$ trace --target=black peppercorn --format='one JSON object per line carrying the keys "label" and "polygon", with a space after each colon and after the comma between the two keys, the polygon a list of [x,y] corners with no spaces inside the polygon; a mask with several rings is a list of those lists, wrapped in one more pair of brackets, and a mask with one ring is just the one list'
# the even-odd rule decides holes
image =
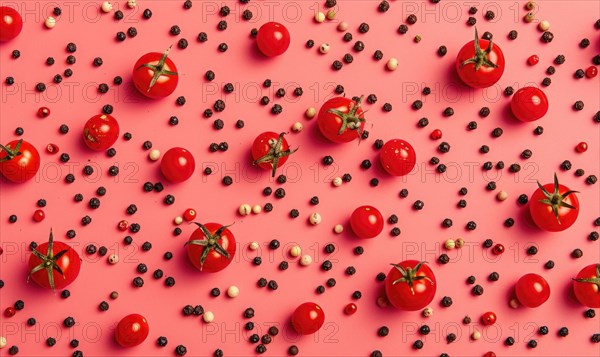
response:
{"label": "black peppercorn", "polygon": [[554,261],[550,260],[549,260],[545,263],[544,267],[549,270],[554,268],[555,264]]}
{"label": "black peppercorn", "polygon": [[572,257],[577,259],[582,257],[583,255],[583,251],[581,249],[577,248],[573,250],[571,254]]}

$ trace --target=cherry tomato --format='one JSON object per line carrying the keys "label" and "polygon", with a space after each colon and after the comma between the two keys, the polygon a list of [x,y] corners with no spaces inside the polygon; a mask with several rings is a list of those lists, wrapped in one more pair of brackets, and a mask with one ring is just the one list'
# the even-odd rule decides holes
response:
{"label": "cherry tomato", "polygon": [[587,78],[593,78],[597,76],[598,72],[598,70],[596,66],[591,66],[586,69],[585,74]]}
{"label": "cherry tomato", "polygon": [[119,221],[117,226],[120,231],[124,231],[128,229],[129,225],[128,221],[124,220],[120,220],[122,221]]}
{"label": "cherry tomato", "polygon": [[28,142],[21,139],[9,142],[6,146],[0,145],[0,171],[6,179],[16,183],[22,183],[27,181],[34,177],[38,171],[40,166],[40,157],[36,148]]}
{"label": "cherry tomato", "polygon": [[177,69],[173,61],[168,56],[170,46],[164,53],[152,52],[144,55],[138,59],[133,68],[133,82],[138,91],[145,96],[149,98],[155,99],[167,97],[175,91],[178,83],[178,76]]}
{"label": "cherry tomato", "polygon": [[495,313],[493,312],[486,312],[481,316],[481,320],[483,324],[487,326],[492,325],[496,322],[497,318]]}
{"label": "cherry tomato", "polygon": [[527,61],[529,65],[534,66],[532,65],[536,65],[539,61],[539,56],[535,55],[533,55],[529,57]]}
{"label": "cherry tomato", "polygon": [[344,313],[347,315],[352,315],[357,311],[357,307],[356,304],[352,303],[350,303],[346,305],[344,309]]}
{"label": "cherry tomato", "polygon": [[115,118],[110,115],[104,114],[96,115],[90,118],[86,123],[83,130],[83,136],[85,144],[91,149],[97,151],[102,151],[108,149],[115,143],[119,136],[119,125]]}
{"label": "cherry tomato", "polygon": [[40,222],[44,220],[45,218],[45,214],[43,210],[39,209],[37,210],[35,210],[33,216],[33,220],[36,222]]}
{"label": "cherry tomato", "polygon": [[496,354],[494,352],[490,351],[486,352],[483,356],[484,357],[496,357]]}
{"label": "cherry tomato", "polygon": [[525,87],[518,90],[513,96],[511,102],[511,110],[515,117],[521,121],[525,122],[529,122],[537,120],[543,117],[547,113],[549,105],[548,100],[545,94],[541,89],[534,87]]}
{"label": "cherry tomato", "polygon": [[502,254],[505,250],[505,247],[501,244],[496,244],[492,249],[493,254],[498,255]]}
{"label": "cherry tomato", "polygon": [[149,333],[149,325],[146,319],[142,315],[136,314],[130,314],[120,320],[115,330],[115,340],[120,346],[130,348],[139,345],[146,339]]}
{"label": "cherry tomato", "polygon": [[330,99],[323,104],[320,109],[317,118],[317,124],[320,131],[325,138],[335,143],[347,143],[361,137],[364,130],[365,122],[364,113],[361,107],[362,95],[358,101],[354,101],[350,98],[342,97],[335,97]]}
{"label": "cherry tomato", "polygon": [[324,322],[325,318],[324,312],[320,306],[312,302],[306,302],[297,307],[293,313],[291,319],[292,326],[299,334],[304,335],[313,334],[321,328]]}
{"label": "cherry tomato", "polygon": [[588,148],[588,144],[584,142],[580,142],[576,147],[576,151],[579,153],[581,153],[586,152]]}
{"label": "cherry tomato", "polygon": [[33,254],[30,256],[28,264],[29,278],[42,287],[54,289],[63,289],[74,281],[77,277],[79,273],[81,265],[81,260],[77,252],[68,245],[61,242],[54,242],[52,232],[50,231],[49,241],[40,245],[33,250]]}
{"label": "cherry tomato", "polygon": [[184,213],[183,218],[187,221],[193,221],[196,217],[196,210],[189,208]]}
{"label": "cherry tomato", "polygon": [[211,273],[220,271],[226,268],[232,261],[236,251],[236,241],[234,236],[228,228],[230,226],[225,226],[215,223],[207,223],[204,225],[195,223],[199,228],[194,231],[186,243],[187,255],[190,261],[198,270]]}
{"label": "cherry tomato", "polygon": [[375,207],[367,205],[358,207],[354,210],[350,218],[350,224],[354,233],[360,238],[367,239],[374,238],[382,232],[384,223],[382,214]]}
{"label": "cherry tomato", "polygon": [[442,137],[442,131],[438,129],[435,129],[430,135],[431,139],[436,140],[441,139]]}
{"label": "cherry tomato", "polygon": [[579,202],[577,196],[575,195],[576,191],[572,191],[567,187],[558,183],[557,177],[555,173],[554,178],[554,183],[541,186],[538,181],[539,188],[534,192],[529,201],[529,210],[534,223],[542,230],[553,232],[563,231],[575,223],[579,212]]}
{"label": "cherry tomato", "polygon": [[44,118],[49,116],[50,114],[50,109],[46,107],[40,107],[38,110],[37,114],[40,118]]}
{"label": "cherry tomato", "polygon": [[160,168],[163,175],[167,180],[173,183],[179,183],[185,181],[191,177],[195,169],[195,161],[193,156],[188,150],[179,147],[175,147],[168,150],[163,156],[161,160]]}
{"label": "cherry tomato", "polygon": [[499,46],[491,41],[479,39],[477,31],[475,29],[475,40],[468,43],[463,46],[457,55],[455,67],[458,74],[462,81],[467,85],[474,88],[484,88],[489,87],[497,82],[501,77],[504,71],[505,65],[505,61],[503,53]]}
{"label": "cherry tomato", "polygon": [[385,287],[387,298],[392,305],[399,309],[409,311],[415,311],[425,308],[433,299],[435,295],[437,286],[435,277],[431,269],[425,262],[421,262],[414,260],[407,260],[394,265],[388,274],[385,281]]}
{"label": "cherry tomato", "polygon": [[53,144],[48,144],[46,147],[46,151],[51,154],[55,154],[59,152],[59,149],[57,145]]}
{"label": "cherry tomato", "polygon": [[3,42],[11,40],[18,36],[22,29],[23,25],[23,21],[21,15],[14,9],[9,7],[1,6],[0,9],[0,42]]}
{"label": "cherry tomato", "polygon": [[591,308],[600,308],[600,264],[592,264],[585,267],[579,272],[574,280],[573,285],[574,292],[577,299],[584,306]]}
{"label": "cherry tomato", "polygon": [[269,22],[264,24],[260,27],[256,36],[256,42],[259,49],[265,56],[270,57],[278,56],[286,52],[290,44],[290,36],[289,32],[285,26],[276,22]]}
{"label": "cherry tomato", "polygon": [[403,176],[412,171],[416,163],[416,155],[412,146],[406,141],[399,139],[393,139],[386,142],[380,151],[380,161],[382,166],[390,175],[397,176]]}
{"label": "cherry tomato", "polygon": [[539,275],[531,273],[523,276],[518,280],[515,286],[515,290],[517,298],[522,305],[532,308],[538,307],[548,300],[550,293],[550,288],[546,280]]}
{"label": "cherry tomato", "polygon": [[291,150],[287,141],[284,137],[285,133],[264,132],[255,138],[251,150],[254,165],[257,165],[261,168],[271,170],[273,178],[275,175],[276,169],[287,163],[288,157],[297,151],[297,149]]}
{"label": "cherry tomato", "polygon": [[16,313],[16,309],[13,307],[7,307],[4,312],[4,315],[8,318],[13,317]]}

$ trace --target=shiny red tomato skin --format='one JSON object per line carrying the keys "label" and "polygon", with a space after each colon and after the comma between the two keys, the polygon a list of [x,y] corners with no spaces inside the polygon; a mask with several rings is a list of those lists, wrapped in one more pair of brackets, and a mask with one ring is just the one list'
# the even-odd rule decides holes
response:
{"label": "shiny red tomato skin", "polygon": [[97,151],[102,151],[111,147],[118,139],[120,130],[118,122],[116,120],[113,116],[105,114],[100,114],[92,117],[88,120],[84,126],[83,133],[84,143],[91,149]]}
{"label": "shiny red tomato skin", "polygon": [[17,37],[20,33],[22,29],[23,25],[23,21],[21,16],[18,11],[12,8],[4,6],[0,6],[0,42],[4,42],[9,41]]}
{"label": "shiny red tomato skin", "polygon": [[[151,69],[143,66],[144,64],[157,65],[162,57],[164,53],[152,52],[144,55],[138,59],[133,68],[133,82],[138,91],[145,96],[152,99],[160,99],[168,96],[174,92],[178,84],[178,76],[164,74],[160,76],[152,88],[148,89],[154,75],[154,71]],[[177,72],[177,68],[174,62],[167,56],[163,69],[173,72]]]}
{"label": "shiny red tomato skin", "polygon": [[[600,308],[600,294],[598,285],[591,283],[573,281],[573,287],[574,293],[578,301],[583,305],[589,308]],[[577,274],[576,279],[581,279],[600,278],[600,276],[596,275],[596,264],[592,264],[585,267]]]}
{"label": "shiny red tomato skin", "polygon": [[524,87],[515,92],[511,100],[511,109],[514,116],[521,121],[525,122],[529,122],[537,120],[543,117],[547,113],[549,106],[548,100],[545,94],[541,89],[534,87]]}
{"label": "shiny red tomato skin", "polygon": [[539,306],[546,302],[550,296],[550,287],[545,279],[539,275],[530,273],[523,276],[518,280],[515,286],[515,291],[517,298],[522,305],[527,307],[534,308]]}
{"label": "shiny red tomato skin", "polygon": [[350,220],[350,224],[354,233],[360,238],[365,239],[370,239],[375,237],[382,232],[384,223],[383,217],[379,210],[372,206],[364,205],[355,209],[352,214]]}
{"label": "shiny red tomato skin", "polygon": [[284,25],[276,22],[269,22],[262,25],[259,29],[256,38],[257,46],[261,53],[268,57],[273,57],[278,56],[286,52],[290,44],[290,33]]}
{"label": "shiny red tomato skin", "polygon": [[[455,67],[460,79],[467,85],[474,88],[486,88],[491,86],[497,82],[501,77],[504,71],[505,65],[505,61],[503,53],[500,47],[494,43],[493,48],[489,56],[489,60],[498,66],[497,68],[481,66],[476,72],[474,63],[469,63],[461,67],[462,62],[474,57],[475,53],[475,48],[474,41],[471,41],[462,47],[457,56]],[[481,49],[485,50],[488,46],[489,41],[481,39],[479,41]]]}
{"label": "shiny red tomato skin", "polygon": [[[279,137],[279,134],[272,132],[264,132],[257,136],[254,141],[251,148],[252,157],[254,161],[255,161],[264,156],[268,153],[271,147],[269,143],[270,140],[274,140],[277,141]],[[280,151],[286,151],[290,149],[288,142],[284,136],[281,143]],[[262,162],[257,164],[261,168],[271,170],[272,168],[272,162]],[[289,157],[290,156],[282,156],[278,161],[277,167],[280,167],[286,163]]]}
{"label": "shiny red tomato skin", "polygon": [[142,315],[136,314],[130,314],[120,320],[115,330],[115,340],[120,346],[128,348],[140,345],[147,337],[149,333],[149,325],[146,319]]}
{"label": "shiny red tomato skin", "polygon": [[178,147],[175,147],[168,150],[162,157],[160,167],[163,175],[170,183],[179,183],[185,181],[191,177],[195,170],[195,160],[192,154],[186,149]]}
{"label": "shiny red tomato skin", "polygon": [[[23,183],[34,177],[38,172],[40,165],[40,158],[39,153],[35,147],[26,141],[22,141],[19,151],[21,154],[9,160],[0,163],[0,171],[6,179],[15,183]],[[13,150],[19,141],[17,139],[6,144]],[[0,150],[0,159],[6,158],[7,154],[4,150]]]}
{"label": "shiny red tomato skin", "polygon": [[[224,269],[233,261],[236,250],[236,241],[234,235],[229,229],[225,229],[221,235],[221,239],[217,242],[230,254],[230,259],[229,259],[213,250],[208,255],[203,265],[200,264],[200,259],[204,250],[204,247],[198,245],[190,244],[186,245],[187,255],[193,266],[202,271],[211,273],[218,272]],[[189,239],[189,241],[196,240],[201,240],[205,239],[205,236],[200,228],[197,228],[192,234]],[[223,226],[217,223],[206,223],[204,225],[209,232],[213,234]]]}
{"label": "shiny red tomato skin", "polygon": [[[60,273],[53,269],[53,276],[55,289],[62,289],[66,287],[76,280],[80,271],[81,264],[81,260],[77,252],[68,245],[62,242],[54,241],[52,250],[55,255],[61,251],[66,250],[67,252],[55,261],[64,274],[64,278]],[[51,288],[50,282],[48,280],[48,274],[46,270],[42,269],[31,275],[31,278],[35,283],[44,288]],[[29,259],[28,266],[28,271],[30,271],[43,262],[42,260],[32,254]],[[48,250],[48,242],[39,245],[36,249],[39,253],[45,256]]]}
{"label": "shiny red tomato skin", "polygon": [[298,334],[305,335],[312,334],[319,330],[324,323],[325,317],[324,312],[320,306],[312,302],[306,302],[297,307],[293,313],[291,319],[292,326]]}
{"label": "shiny red tomato skin", "polygon": [[[415,293],[413,296],[408,283],[398,283],[394,285],[393,282],[401,278],[402,275],[397,268],[392,267],[386,278],[385,283],[386,296],[391,305],[398,309],[409,311],[415,311],[425,308],[433,299],[435,295],[437,287],[436,279],[430,267],[424,263],[415,275],[428,277],[431,281],[424,279],[417,280],[413,282],[413,289]],[[397,264],[404,268],[415,268],[419,262],[415,260],[406,260]]]}
{"label": "shiny red tomato skin", "polygon": [[352,303],[350,303],[346,305],[344,309],[344,313],[347,315],[352,315],[357,312],[357,308],[356,304]]}
{"label": "shiny red tomato skin", "polygon": [[[336,115],[328,111],[331,109],[336,109],[344,113],[348,113],[350,109],[350,104],[357,105],[351,98],[341,97],[334,97],[325,102],[320,109],[317,118],[317,124],[323,136],[333,143],[346,143],[356,140],[359,136],[356,129],[346,129],[342,134],[338,134],[342,124],[342,120]],[[364,113],[361,107],[356,111],[356,117],[364,118]],[[361,132],[364,131],[365,122],[361,122],[360,127]]]}
{"label": "shiny red tomato skin", "polygon": [[406,141],[399,139],[393,139],[386,142],[380,151],[380,161],[382,166],[390,175],[397,176],[403,176],[412,171],[416,163],[416,153],[412,146]]}
{"label": "shiny red tomato skin", "polygon": [[[575,209],[571,209],[566,207],[559,207],[558,212],[560,224],[553,213],[551,206],[538,202],[546,198],[542,191],[538,188],[531,197],[529,201],[529,208],[531,216],[535,224],[541,229],[545,231],[556,232],[565,230],[575,223],[579,212],[579,203],[576,194],[571,194],[562,201],[575,207]],[[559,183],[559,193],[562,194],[570,190],[569,188]],[[554,190],[554,184],[547,184],[543,186],[548,192],[552,193]]]}
{"label": "shiny red tomato skin", "polygon": [[487,312],[483,314],[481,318],[483,324],[487,326],[492,325],[496,322],[497,318],[496,314],[493,312]]}

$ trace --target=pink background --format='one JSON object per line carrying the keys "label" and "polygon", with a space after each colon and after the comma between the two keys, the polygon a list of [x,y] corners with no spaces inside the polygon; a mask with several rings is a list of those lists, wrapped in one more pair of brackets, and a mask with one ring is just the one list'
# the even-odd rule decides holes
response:
{"label": "pink background", "polygon": [[[377,13],[377,1],[338,1],[338,18],[348,22],[355,40],[345,43],[335,21],[316,25],[312,18],[322,1],[228,3],[232,10],[227,31],[216,31],[220,3],[194,1],[193,9],[182,10],[183,1],[140,1],[137,10],[126,9],[126,0],[113,4],[124,11],[125,20],[115,21],[112,14],[98,14],[97,2],[2,1],[24,13],[25,27],[17,39],[0,45],[0,78],[15,76],[14,87],[1,86],[1,143],[13,140],[15,126],[25,128],[24,138],[40,149],[42,164],[39,177],[21,186],[0,182],[1,239],[0,276],[7,284],[0,291],[1,310],[22,298],[27,306],[10,319],[0,316],[1,334],[25,356],[70,356],[69,340],[76,337],[85,356],[127,355],[144,356],[173,355],[176,344],[186,345],[189,356],[211,355],[218,347],[228,356],[254,355],[254,346],[248,342],[242,312],[251,305],[256,311],[257,334],[277,323],[283,331],[268,347],[267,355],[284,355],[291,344],[298,344],[301,355],[366,356],[378,348],[387,356],[411,354],[419,325],[426,322],[432,330],[419,354],[479,356],[492,349],[499,355],[599,355],[600,345],[590,343],[590,335],[600,332],[598,318],[584,319],[584,308],[573,300],[570,280],[582,267],[600,261],[598,243],[586,240],[599,213],[600,191],[573,174],[576,167],[599,176],[599,125],[591,120],[599,105],[599,78],[575,80],[574,70],[588,67],[600,48],[599,33],[594,27],[600,8],[596,1],[540,1],[536,18],[549,20],[555,37],[551,44],[542,44],[536,25],[522,22],[524,2],[491,2],[478,5],[478,31],[490,31],[506,56],[506,69],[498,85],[487,90],[471,90],[459,83],[452,67],[459,48],[473,38],[473,29],[466,25],[468,6],[461,2],[392,2],[387,14]],[[439,281],[431,318],[377,307],[375,301],[383,285],[375,280],[377,272],[388,272],[390,263],[408,259],[427,259]],[[370,136],[367,142],[338,145],[328,144],[302,114],[310,105],[319,108],[339,82],[349,96],[376,93],[379,102],[367,105]],[[200,222],[230,223],[240,246],[234,263],[219,274],[197,273],[188,262],[182,245],[194,228],[183,225],[183,235],[173,237],[173,218],[189,207],[197,208]],[[50,227],[63,242],[68,228],[77,230],[77,238],[68,241],[85,259],[78,280],[69,287],[72,297],[66,300],[26,282],[29,241],[46,242]],[[577,223],[564,233],[546,233],[534,228],[525,208],[515,204],[519,193],[533,194],[536,179],[548,183],[556,171],[562,183],[580,192],[581,211]],[[279,187],[265,171],[256,171],[250,164],[249,147],[261,131],[286,131],[298,120],[306,129],[287,138],[292,146],[301,148],[279,172],[288,174],[285,199],[262,196],[264,186]],[[145,52],[161,51],[174,44],[170,56],[182,74],[175,94],[161,101],[147,101],[132,90],[130,75],[133,62]],[[551,104],[548,114],[537,122],[524,124],[513,118],[501,89],[542,83],[546,68],[559,53],[567,56],[545,91]],[[143,182],[161,180],[158,163],[149,161],[141,144],[148,139],[162,152],[179,145],[195,153],[197,172],[185,184],[167,185],[163,193],[143,193]],[[378,162],[373,140],[408,139],[418,154],[418,172],[404,178],[389,178],[377,164],[366,172],[359,167],[363,158]],[[122,132],[132,132],[132,141],[117,140],[115,158],[87,150],[80,137],[84,122],[111,103]],[[393,239],[390,224],[377,239],[362,242],[352,235],[346,221],[353,209],[360,204],[375,204],[386,217],[396,213],[403,234]],[[512,286],[521,275],[531,272],[543,275],[553,288],[550,300],[538,309],[510,309],[507,304]],[[289,50],[279,58],[265,59],[256,50],[249,30],[271,20],[284,23],[293,37]],[[326,325],[317,335],[298,338],[286,324],[293,309],[305,300],[319,303],[326,313]],[[150,322],[150,336],[143,345],[126,350],[113,343],[113,326],[128,313],[142,313]],[[53,75],[64,72],[67,42],[77,43],[75,74],[58,86],[51,83]],[[435,262],[447,238],[463,237],[469,244],[461,250],[448,252],[453,262],[443,266]],[[124,246],[116,224],[122,218],[142,225],[131,247]],[[497,325],[481,329],[483,338],[475,342],[468,338],[482,313],[492,310],[498,314]],[[217,316],[209,326],[199,318],[180,315],[185,304],[201,304]],[[88,243],[103,245],[122,260],[114,266],[83,251]],[[262,204],[273,202],[274,211],[240,218],[236,211],[241,203]],[[293,241],[314,258],[315,264],[302,268],[286,254]],[[479,247],[486,237],[504,244],[508,251],[498,259]],[[337,247],[332,271],[322,272],[323,246],[331,241]],[[428,133],[440,128],[452,151],[440,155]],[[42,150],[50,141],[72,156],[68,165]],[[43,22],[58,3],[64,11],[54,30],[44,29]],[[47,199],[46,220],[36,224],[30,219],[39,198]],[[143,289],[131,286],[139,261],[149,265]],[[355,289],[364,292],[354,316],[342,314]],[[108,189],[98,210],[88,209],[87,202],[101,185]],[[261,242],[263,265],[254,267],[247,243]],[[201,114],[221,97],[228,107],[207,121]],[[483,296],[473,297],[465,280],[471,273],[486,290]],[[420,20],[402,37],[395,30],[411,12]],[[172,289],[150,276],[157,267],[177,280]],[[355,62],[336,72],[331,70],[331,63],[349,51]],[[435,154],[450,168],[444,175],[436,174],[427,162]],[[501,173],[481,171],[482,163],[504,160],[507,167]],[[135,25],[139,35],[120,43],[114,40],[116,33]],[[256,281],[261,277],[278,281],[278,291],[256,288]],[[347,172],[353,174],[352,182],[335,189],[329,181]],[[229,142],[227,153],[208,153],[210,142]],[[333,276],[338,285],[317,296],[314,289]],[[467,208],[457,209],[459,188],[468,187]],[[317,227],[306,223],[311,212],[320,212],[324,221]],[[229,285],[237,285],[242,292],[236,300],[224,296]],[[387,72],[384,65],[391,56],[399,59],[398,71]],[[99,176],[84,177],[80,170],[91,161]],[[48,106],[53,113],[43,120],[35,116],[39,106]],[[271,252],[265,247],[272,238],[280,239],[283,248]],[[117,163],[122,171],[116,179],[107,175],[108,166]],[[66,316],[73,316],[79,324],[68,330],[61,325]],[[580,155],[573,150],[579,141],[586,141],[591,149]],[[574,170],[563,173],[558,167],[565,158],[571,160]],[[96,94],[96,86],[105,81],[112,89],[105,95]],[[162,334],[170,339],[166,349],[156,346],[155,339]],[[518,161],[524,169],[518,174],[508,173],[508,165]],[[124,209],[133,202],[140,208],[133,217],[126,216]],[[541,57],[538,66],[528,66],[525,60],[534,53]],[[494,198],[499,189],[508,191],[509,199],[501,203]],[[358,34],[357,27],[363,20],[372,26],[367,34]],[[489,106],[492,114],[484,120],[477,115],[481,106]],[[255,13],[250,23],[240,19],[244,7]],[[273,102],[284,106],[281,116],[269,114]],[[336,165],[323,168],[321,158],[330,153]],[[166,206],[161,201],[168,192],[176,197],[175,205]],[[444,295],[454,298],[452,308],[438,306]],[[428,117],[431,125],[421,130],[415,124],[422,116]],[[212,121],[220,117],[226,124],[222,131],[213,130]],[[494,127],[503,127],[504,135],[496,140],[489,136]],[[195,40],[199,31],[207,31],[210,40],[202,44]],[[356,39],[366,43],[362,54],[351,50]],[[230,81],[237,91],[226,96],[220,88]],[[50,87],[43,95],[34,94],[37,81]],[[191,42],[185,51],[175,47],[180,36]],[[177,23],[183,31],[179,37],[171,36],[168,29]],[[214,82],[207,83],[203,76],[209,68],[217,74]],[[540,325],[547,325],[551,332],[542,338],[535,333]],[[226,188],[220,183],[225,173],[237,182]],[[274,91],[282,86],[289,92],[284,99],[275,98]],[[416,98],[425,102],[418,113],[409,107]],[[532,243],[540,248],[533,258],[524,253]],[[356,266],[357,274],[349,278],[343,273],[348,265]],[[377,337],[378,327],[389,326],[389,337]],[[331,52],[321,56],[317,47],[327,41]],[[352,252],[357,244],[365,247],[365,254],[357,258]],[[426,202],[422,212],[411,209],[416,199]],[[340,236],[331,231],[337,222],[347,227]],[[284,258],[292,263],[286,272],[276,268]],[[137,249],[146,240],[154,245],[149,253]],[[385,53],[382,62],[371,59],[376,48]],[[62,122],[71,127],[68,136],[57,133]],[[497,191],[485,191],[487,180],[497,181]],[[301,99],[291,95],[297,84],[305,90]],[[576,247],[585,253],[578,261],[569,256]],[[263,94],[273,99],[268,107],[257,103]],[[455,332],[459,339],[447,346],[445,335]],[[153,9],[151,20],[141,19],[144,7]],[[442,43],[449,53],[441,59],[435,52]],[[571,105],[581,99],[586,108],[576,113]],[[88,213],[93,223],[83,228],[79,220]],[[451,229],[440,228],[446,216],[455,222]],[[478,222],[475,232],[463,228],[470,219]],[[538,339],[538,348],[531,350],[525,345],[530,338]],[[114,75],[124,76],[123,86],[111,85]],[[441,112],[450,105],[456,115],[446,119]],[[519,158],[523,149],[534,151],[531,160]],[[497,18],[487,22],[482,14],[493,9]],[[512,28],[520,33],[514,42],[505,37]],[[105,299],[111,310],[99,313],[98,304]],[[69,171],[77,176],[74,184],[63,183]],[[497,283],[486,280],[493,270],[501,275]],[[561,326],[569,327],[569,337],[556,336]],[[592,45],[580,50],[578,42],[586,36]],[[542,267],[549,258],[557,263],[550,272]],[[214,286],[224,292],[216,299],[208,295]],[[426,84],[434,93],[423,99],[420,92]],[[206,178],[201,173],[206,164],[216,173]],[[57,337],[57,346],[46,347],[45,338]],[[230,45],[226,54],[216,50],[221,41]],[[391,114],[380,110],[386,101],[394,105]],[[39,320],[34,329],[25,325],[29,316]],[[470,120],[478,121],[477,131],[465,130]],[[466,314],[473,318],[472,327],[460,324]],[[179,116],[179,126],[167,125],[171,115]],[[488,155],[477,152],[482,143],[491,146]],[[517,222],[511,229],[502,225],[508,216]],[[517,341],[511,348],[502,344],[508,335]],[[174,103],[180,94],[188,100],[182,108]],[[98,55],[105,61],[98,69],[91,62]],[[403,187],[411,192],[405,200],[397,196]],[[308,201],[317,194],[321,203],[313,208]],[[175,257],[167,263],[161,255],[171,250]],[[234,127],[239,117],[247,124],[241,131]],[[538,124],[545,128],[543,136],[532,134]],[[368,186],[372,177],[381,179],[378,188]],[[72,202],[76,192],[85,195],[82,203]],[[294,221],[288,215],[293,207],[301,212]],[[303,44],[310,38],[317,44],[309,51]],[[21,59],[11,59],[12,49],[21,50]],[[56,65],[45,66],[46,56],[54,56]],[[261,87],[266,77],[274,82],[270,89]],[[7,223],[11,213],[19,216],[17,224]],[[117,301],[108,299],[112,290],[121,293]],[[411,41],[417,33],[423,40],[418,44]]]}

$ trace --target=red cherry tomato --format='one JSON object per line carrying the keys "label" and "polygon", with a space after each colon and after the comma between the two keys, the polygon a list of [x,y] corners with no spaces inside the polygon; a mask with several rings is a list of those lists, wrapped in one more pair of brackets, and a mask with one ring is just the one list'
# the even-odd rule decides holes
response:
{"label": "red cherry tomato", "polygon": [[357,311],[357,307],[356,304],[352,303],[350,303],[346,305],[344,309],[344,313],[347,315],[352,315]]}
{"label": "red cherry tomato", "polygon": [[481,320],[483,324],[487,326],[492,325],[496,322],[497,318],[495,313],[493,312],[486,312],[481,316]]}
{"label": "red cherry tomato", "polygon": [[291,319],[292,326],[299,334],[304,335],[313,334],[321,328],[324,322],[325,317],[322,308],[317,304],[310,302],[306,302],[297,307],[293,313]]}
{"label": "red cherry tomato", "polygon": [[532,65],[536,65],[539,61],[539,57],[537,55],[533,55],[529,57],[527,61],[529,65],[534,66]]}
{"label": "red cherry tomato", "polygon": [[54,242],[51,230],[49,241],[38,246],[34,249],[40,254],[32,254],[29,259],[28,266],[29,274],[29,278],[43,288],[62,289],[72,283],[77,277],[79,273],[81,265],[81,260],[77,252],[68,245],[61,242]]}
{"label": "red cherry tomato", "polygon": [[591,66],[586,69],[585,74],[587,78],[593,78],[597,76],[598,72],[598,70],[596,66]]}
{"label": "red cherry tomato", "polygon": [[38,110],[37,114],[40,118],[44,118],[49,116],[50,114],[50,109],[46,107],[40,107]]}
{"label": "red cherry tomato", "polygon": [[115,118],[110,115],[104,114],[96,115],[90,118],[86,123],[83,130],[83,136],[85,144],[91,149],[96,151],[100,151],[108,149],[115,143],[119,136],[119,125]]}
{"label": "red cherry tomato", "polygon": [[497,82],[501,77],[504,71],[505,65],[505,61],[503,53],[499,46],[491,41],[479,39],[478,34],[476,29],[475,34],[475,40],[468,43],[463,46],[457,55],[455,67],[458,74],[462,81],[467,85],[474,88],[484,88],[489,87]]}
{"label": "red cherry tomato", "polygon": [[196,210],[189,208],[184,213],[183,217],[187,222],[192,221],[196,219]]}
{"label": "red cherry tomato", "polygon": [[[226,268],[232,261],[235,255],[236,249],[236,241],[234,236],[227,226],[215,223],[207,223],[204,225],[195,223],[199,228],[194,231],[186,243],[187,255],[189,260],[198,270],[211,273],[220,271]],[[208,253],[204,252],[208,249]]]}
{"label": "red cherry tomato", "polygon": [[290,155],[297,151],[297,149],[291,150],[287,141],[284,137],[285,133],[278,134],[274,132],[264,132],[256,137],[252,145],[251,152],[253,160],[253,164],[258,166],[261,168],[271,170],[272,176],[275,176],[276,169],[280,167],[286,163]]}
{"label": "red cherry tomato", "polygon": [[185,181],[191,177],[195,169],[195,161],[192,155],[187,149],[176,147],[168,150],[163,156],[161,160],[160,168],[163,175],[167,180],[173,183],[179,183]]}
{"label": "red cherry tomato", "polygon": [[8,318],[13,317],[16,313],[16,311],[14,307],[7,307],[4,312],[4,315]]}
{"label": "red cherry tomato", "polygon": [[380,151],[380,161],[382,166],[390,175],[397,176],[403,176],[412,171],[416,163],[416,156],[415,151],[409,143],[400,139],[393,139],[386,142]]}
{"label": "red cherry tomato", "polygon": [[319,129],[323,136],[332,142],[337,143],[346,143],[361,137],[364,130],[365,124],[364,112],[361,107],[362,95],[359,100],[355,102],[351,98],[341,97],[335,97],[330,99],[323,104],[320,109],[317,118],[317,124]]}
{"label": "red cherry tomato", "polygon": [[385,287],[387,298],[392,305],[399,309],[407,311],[415,311],[425,308],[433,299],[435,295],[437,286],[435,277],[431,269],[425,262],[421,262],[414,260],[407,260],[394,265],[388,274],[385,281]]}
{"label": "red cherry tomato", "polygon": [[167,97],[175,91],[178,83],[178,76],[177,69],[174,63],[168,56],[170,48],[163,53],[154,52],[148,53],[139,58],[135,64],[133,70],[133,82],[138,91],[145,96],[149,98],[155,99]]}
{"label": "red cherry tomato", "polygon": [[441,139],[442,137],[442,131],[438,129],[435,129],[430,135],[431,139],[436,140]]}
{"label": "red cherry tomato", "polygon": [[40,166],[40,157],[36,148],[28,142],[21,140],[10,141],[6,146],[0,146],[0,171],[6,179],[15,183],[22,183],[27,181],[34,177],[38,171]]}
{"label": "red cherry tomato", "polygon": [[120,231],[124,231],[128,229],[129,225],[128,221],[124,220],[122,220],[118,222],[118,228]]}
{"label": "red cherry tomato", "polygon": [[522,305],[532,308],[538,307],[548,300],[550,293],[550,288],[546,280],[539,275],[530,273],[523,276],[516,282],[515,290],[517,298]]}
{"label": "red cherry tomato", "polygon": [[579,272],[574,280],[573,285],[574,292],[577,299],[584,306],[591,308],[600,308],[600,264],[592,264],[585,267]]}
{"label": "red cherry tomato", "polygon": [[259,49],[265,56],[270,57],[278,56],[284,53],[288,49],[290,42],[290,36],[289,32],[285,26],[276,22],[269,22],[262,25],[259,29],[256,38],[256,42]]}
{"label": "red cherry tomato", "polygon": [[40,222],[44,220],[45,218],[45,214],[43,210],[39,209],[37,210],[35,210],[33,216],[33,220],[36,222]]}
{"label": "red cherry tomato", "polygon": [[494,352],[490,351],[488,352],[487,352],[482,356],[485,357],[496,357],[496,354]]}
{"label": "red cherry tomato", "polygon": [[563,231],[575,223],[579,212],[579,202],[576,194],[567,187],[558,183],[558,180],[555,174],[554,179],[554,183],[541,186],[534,192],[529,201],[529,210],[534,223],[542,230],[553,232]]}
{"label": "red cherry tomato", "polygon": [[367,239],[374,238],[382,232],[384,223],[382,214],[375,207],[367,205],[358,207],[354,210],[350,218],[350,224],[354,233],[360,238]]}
{"label": "red cherry tomato", "polygon": [[549,105],[548,100],[545,94],[541,89],[534,87],[525,87],[518,90],[513,96],[511,102],[511,109],[516,118],[524,122],[529,122],[537,120],[543,117],[547,113]]}
{"label": "red cherry tomato", "polygon": [[23,21],[21,15],[14,9],[9,7],[1,6],[0,9],[0,42],[3,42],[11,40],[18,36],[22,29],[23,25]]}
{"label": "red cherry tomato", "polygon": [[492,249],[493,254],[498,255],[502,254],[505,250],[505,247],[501,244],[496,244]]}
{"label": "red cherry tomato", "polygon": [[147,337],[149,333],[149,325],[146,319],[142,316],[138,314],[130,314],[121,319],[115,330],[115,339],[118,344],[123,347],[133,347],[141,344]]}
{"label": "red cherry tomato", "polygon": [[580,153],[586,152],[588,148],[588,144],[585,142],[581,142],[576,146],[576,150],[579,154]]}

